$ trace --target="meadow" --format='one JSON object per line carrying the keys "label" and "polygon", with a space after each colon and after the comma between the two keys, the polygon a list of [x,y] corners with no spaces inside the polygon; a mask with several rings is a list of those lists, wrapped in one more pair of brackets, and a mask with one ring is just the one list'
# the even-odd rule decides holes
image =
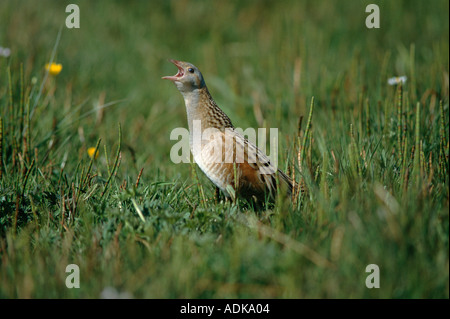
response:
{"label": "meadow", "polygon": [[[0,56],[0,298],[100,298],[105,296],[143,298],[449,298],[449,1],[376,1],[380,9],[380,29],[367,29],[365,7],[373,1],[210,1],[190,0],[168,1],[55,1],[1,0],[0,5],[0,47],[11,49],[8,56]],[[215,201],[214,187],[195,165],[172,163],[170,132],[176,127],[187,127],[185,104],[173,84],[160,78],[177,72],[168,59],[188,61],[199,67],[216,102],[229,115],[234,125],[243,128],[279,128],[279,166],[309,191],[294,198],[278,198],[273,207],[258,211],[240,201]],[[80,7],[80,29],[67,29],[65,7],[72,2]],[[79,265],[80,288],[66,288],[66,265]],[[367,266],[376,263],[380,270],[380,288],[366,288]],[[404,84],[388,85],[389,77],[407,76]],[[63,67],[53,75],[44,67],[52,61]]]}

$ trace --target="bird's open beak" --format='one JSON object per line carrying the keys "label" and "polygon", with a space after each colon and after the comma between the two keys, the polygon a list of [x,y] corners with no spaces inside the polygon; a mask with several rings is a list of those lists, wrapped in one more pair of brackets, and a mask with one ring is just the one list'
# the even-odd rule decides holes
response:
{"label": "bird's open beak", "polygon": [[165,76],[161,78],[163,79],[167,79],[173,81],[175,81],[182,77],[184,75],[184,71],[181,65],[181,62],[176,60],[170,59],[172,60],[168,60],[177,66],[178,70],[178,72],[176,75],[172,76]]}

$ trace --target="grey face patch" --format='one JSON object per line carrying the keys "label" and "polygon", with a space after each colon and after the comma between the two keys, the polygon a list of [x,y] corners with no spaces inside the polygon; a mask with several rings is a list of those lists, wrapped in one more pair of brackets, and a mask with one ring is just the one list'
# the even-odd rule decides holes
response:
{"label": "grey face patch", "polygon": [[175,84],[178,90],[184,94],[191,92],[197,89],[200,89],[206,86],[202,75],[198,68],[191,64],[191,63],[173,60],[170,61],[175,64],[179,68],[178,72],[175,76],[165,77],[164,78],[172,80]]}

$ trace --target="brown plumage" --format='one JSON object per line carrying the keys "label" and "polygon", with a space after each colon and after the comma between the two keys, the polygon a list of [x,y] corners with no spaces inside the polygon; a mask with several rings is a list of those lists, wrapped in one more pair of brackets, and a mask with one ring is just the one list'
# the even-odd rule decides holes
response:
{"label": "brown plumage", "polygon": [[[232,187],[237,195],[249,200],[254,199],[262,201],[267,197],[273,197],[277,191],[277,177],[279,185],[285,188],[287,193],[291,194],[294,183],[289,177],[271,163],[267,155],[265,154],[236,130],[228,116],[219,108],[207,89],[204,79],[199,69],[190,63],[171,60],[178,68],[178,73],[173,76],[162,77],[173,81],[184,98],[186,107],[188,123],[190,134],[190,146],[195,161],[206,175],[226,196],[230,196],[228,189]],[[201,136],[193,136],[196,128],[200,128]]]}

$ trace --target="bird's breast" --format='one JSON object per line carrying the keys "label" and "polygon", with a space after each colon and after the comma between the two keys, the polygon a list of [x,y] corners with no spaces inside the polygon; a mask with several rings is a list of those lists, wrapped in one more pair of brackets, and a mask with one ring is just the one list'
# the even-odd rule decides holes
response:
{"label": "bird's breast", "polygon": [[233,146],[225,143],[225,137],[224,133],[217,130],[218,131],[204,134],[201,140],[192,138],[191,148],[195,162],[209,179],[226,194],[228,194],[226,190],[227,185],[233,185],[233,172],[234,174],[232,156],[230,157],[233,153]]}

